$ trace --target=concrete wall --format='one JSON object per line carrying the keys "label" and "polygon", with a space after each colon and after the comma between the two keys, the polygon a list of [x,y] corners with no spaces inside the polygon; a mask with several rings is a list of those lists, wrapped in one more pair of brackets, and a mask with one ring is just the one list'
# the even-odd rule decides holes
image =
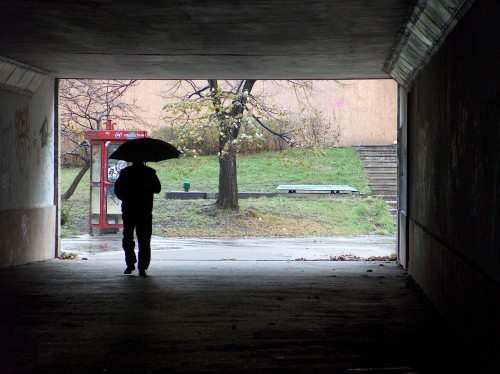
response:
{"label": "concrete wall", "polygon": [[32,97],[8,91],[0,91],[0,226],[2,230],[0,237],[0,267],[54,258],[56,253],[56,195],[55,190],[56,152],[54,128],[54,79],[46,78]]}
{"label": "concrete wall", "polygon": [[409,106],[408,136],[409,176],[409,271],[456,332],[470,342],[471,347],[476,349],[478,362],[484,362],[490,373],[500,369],[500,122],[499,35],[500,3],[496,0],[483,0],[475,3],[411,87]]}

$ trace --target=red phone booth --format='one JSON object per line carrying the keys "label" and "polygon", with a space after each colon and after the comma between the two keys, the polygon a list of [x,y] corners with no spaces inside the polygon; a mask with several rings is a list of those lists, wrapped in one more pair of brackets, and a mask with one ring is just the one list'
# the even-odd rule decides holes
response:
{"label": "red phone booth", "polygon": [[143,138],[147,137],[147,131],[138,131],[114,130],[115,124],[108,120],[106,123],[106,130],[88,130],[84,132],[85,139],[90,140],[91,150],[90,196],[89,229],[89,233],[92,234],[96,233],[100,235],[107,233],[116,232],[123,227],[123,223],[121,215],[121,204],[114,192],[114,184],[118,178],[120,171],[129,164],[121,160],[108,159],[108,156],[123,143],[130,139]]}

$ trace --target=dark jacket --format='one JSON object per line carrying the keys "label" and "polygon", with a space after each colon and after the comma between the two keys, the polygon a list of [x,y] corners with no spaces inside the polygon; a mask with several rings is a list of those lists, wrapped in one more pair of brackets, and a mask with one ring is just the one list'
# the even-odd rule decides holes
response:
{"label": "dark jacket", "polygon": [[161,190],[161,184],[156,174],[155,170],[142,164],[134,164],[131,166],[127,167],[121,171],[119,177],[116,182],[114,188],[116,196],[122,201],[122,213],[148,213],[152,212],[153,204],[153,199],[154,193],[159,193]]}

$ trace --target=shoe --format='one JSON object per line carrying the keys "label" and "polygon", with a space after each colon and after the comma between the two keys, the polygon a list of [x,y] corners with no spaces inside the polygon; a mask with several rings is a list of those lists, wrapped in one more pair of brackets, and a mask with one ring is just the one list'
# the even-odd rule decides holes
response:
{"label": "shoe", "polygon": [[131,266],[129,266],[125,269],[124,274],[131,274],[133,270],[134,271],[135,270],[135,266],[129,267]]}
{"label": "shoe", "polygon": [[142,276],[147,276],[147,274],[145,270],[143,269],[139,269],[139,275]]}

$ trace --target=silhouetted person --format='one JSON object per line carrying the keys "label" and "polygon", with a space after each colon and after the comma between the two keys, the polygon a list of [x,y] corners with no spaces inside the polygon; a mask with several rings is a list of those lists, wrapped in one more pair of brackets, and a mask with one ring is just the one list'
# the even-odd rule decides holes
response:
{"label": "silhouetted person", "polygon": [[[139,274],[145,276],[150,263],[151,253],[150,243],[152,232],[152,213],[154,193],[159,193],[161,190],[161,185],[154,169],[145,166],[143,162],[134,161],[132,165],[127,167],[122,170],[115,184],[115,192],[117,197],[122,201],[123,235],[122,245],[125,253],[125,260],[127,267],[124,274],[131,274],[135,269],[135,263],[138,263]],[[135,229],[138,242],[138,261],[135,254],[134,229]]]}

